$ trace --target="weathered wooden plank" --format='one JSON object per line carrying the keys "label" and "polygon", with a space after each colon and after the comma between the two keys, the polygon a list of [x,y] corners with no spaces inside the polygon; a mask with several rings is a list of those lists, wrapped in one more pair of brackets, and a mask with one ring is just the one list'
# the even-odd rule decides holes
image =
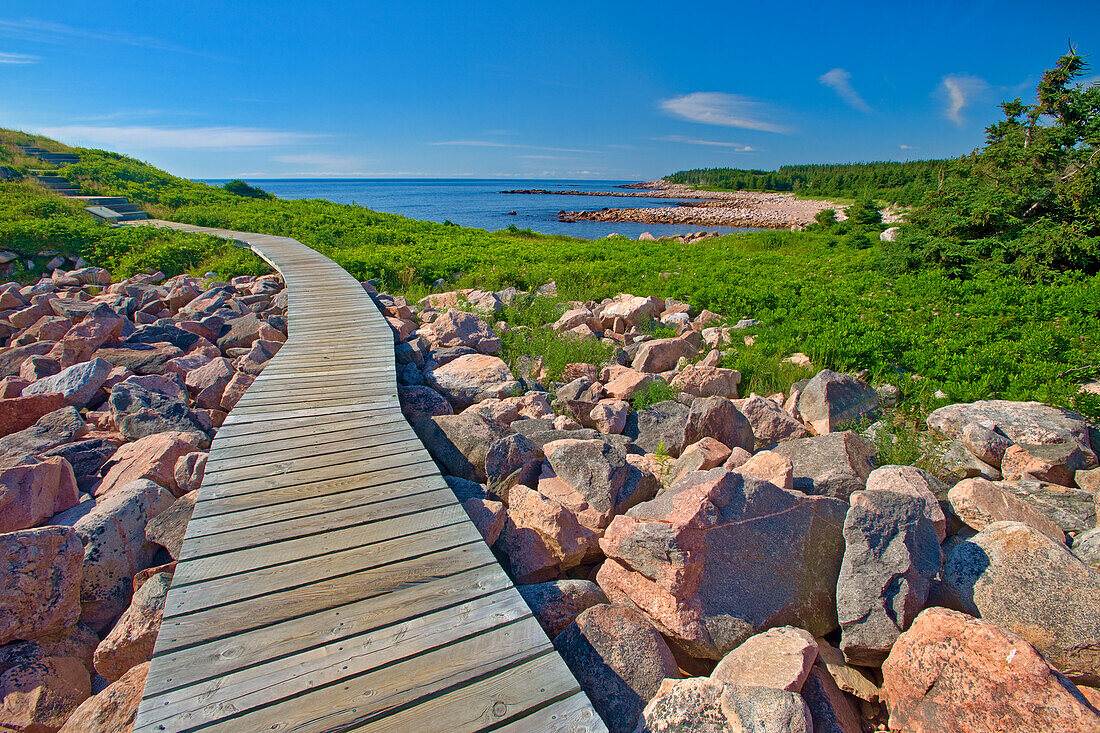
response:
{"label": "weathered wooden plank", "polygon": [[206,473],[212,483],[221,485],[261,477],[286,474],[293,470],[315,470],[322,467],[342,464],[352,458],[369,460],[398,451],[403,452],[422,449],[422,445],[412,430],[408,428],[388,434],[375,435],[324,446],[309,446],[295,450],[289,449],[276,453],[266,454],[263,460],[242,462],[241,466],[222,462]]}
{"label": "weathered wooden plank", "polygon": [[[245,395],[251,400],[281,396],[302,397],[312,395],[356,399],[360,395],[389,390],[392,384],[392,374],[380,373],[365,375],[360,373],[336,378],[321,374],[315,374],[310,377],[298,377],[293,382],[273,381],[253,384]],[[310,380],[305,384],[300,383],[306,379]]]}
{"label": "weathered wooden plank", "polygon": [[237,415],[235,410],[229,414],[222,426],[237,425],[244,423],[253,423],[277,421],[307,420],[322,415],[340,415],[354,413],[376,413],[395,408],[399,410],[399,405],[396,400],[365,403],[352,403],[342,406],[304,410],[299,409],[272,410],[256,415]]}
{"label": "weathered wooden plank", "polygon": [[526,713],[495,730],[501,733],[527,733],[531,731],[551,730],[572,733],[602,730],[603,724],[584,692],[578,691],[573,695],[530,713]]}
{"label": "weathered wooden plank", "polygon": [[321,447],[335,450],[339,445],[381,436],[395,432],[409,431],[408,423],[397,416],[391,416],[388,421],[363,425],[358,421],[345,423],[346,427],[335,429],[328,428],[318,433],[285,437],[275,437],[278,433],[266,433],[262,435],[262,442],[252,441],[234,446],[223,443],[219,444],[216,453],[207,463],[207,472],[216,470],[225,465],[249,465],[276,457],[283,458],[292,457],[302,451],[314,450]]}
{"label": "weathered wooden plank", "polygon": [[[233,700],[234,715],[232,720],[241,731],[262,730],[290,719],[295,721],[294,730],[308,733],[356,728],[388,714],[411,702],[472,681],[481,676],[540,656],[554,653],[537,623],[529,616],[522,620],[499,626],[492,631],[452,640],[463,631],[449,623],[451,630],[438,629],[436,640],[444,640],[432,648],[432,639],[417,637],[419,644],[410,642],[379,649],[347,665],[348,669],[330,669],[325,676],[335,678],[312,686],[309,679],[279,677],[273,680],[271,686],[250,696]],[[191,716],[179,716],[180,730],[192,730],[213,717],[226,719],[224,707],[210,706],[213,710],[200,708]],[[368,672],[362,668],[373,664],[385,665]],[[398,656],[405,648],[413,652],[407,658]]]}
{"label": "weathered wooden plank", "polygon": [[[300,530],[315,530],[308,534],[286,537],[260,545],[236,544],[235,539],[217,535],[223,542],[221,551],[212,551],[209,546],[202,548],[203,556],[190,557],[178,563],[173,581],[177,587],[245,574],[239,581],[250,588],[259,571],[271,568],[288,577],[298,569],[281,567],[286,564],[362,548],[369,555],[368,547],[385,544],[378,537],[388,537],[388,541],[407,540],[411,549],[413,541],[429,530],[440,530],[453,526],[468,527],[464,510],[453,502],[440,506],[414,506],[402,514],[380,517],[346,526],[329,527],[318,522],[308,523],[300,520]],[[431,547],[439,547],[441,532],[431,532]],[[332,559],[342,560],[339,554]]]}
{"label": "weathered wooden plank", "polygon": [[384,593],[421,585],[431,580],[487,565],[495,561],[487,549],[483,551],[472,544],[366,569],[353,573],[328,577],[316,583],[226,605],[218,605],[180,617],[164,617],[157,642],[156,653],[193,645],[218,637],[229,637],[303,615],[313,613]]}
{"label": "weathered wooden plank", "polygon": [[262,421],[242,422],[226,425],[219,429],[211,447],[242,445],[261,445],[268,439],[274,440],[285,437],[313,435],[349,427],[363,427],[384,423],[392,423],[405,420],[399,410],[387,409],[363,412],[332,413],[294,420],[266,422]]}
{"label": "weathered wooden plank", "polygon": [[494,563],[433,579],[417,585],[362,599],[225,638],[215,639],[157,656],[158,664],[165,674],[146,684],[145,693],[147,697],[186,687],[198,682],[215,679],[253,663],[256,659],[273,660],[326,645],[433,611],[478,599],[485,603],[492,603],[499,591],[510,589],[510,584]]}
{"label": "weathered wooden plank", "polygon": [[334,511],[297,516],[290,520],[251,526],[230,525],[227,530],[189,536],[189,553],[185,561],[192,561],[229,551],[260,547],[274,542],[316,535],[353,526],[367,527],[373,523],[422,512],[445,508],[456,513],[452,498],[445,487],[434,491],[401,495],[387,501],[356,505]]}
{"label": "weathered wooden plank", "polygon": [[212,713],[218,716],[221,707],[229,703],[239,710],[264,707],[273,701],[297,695],[373,670],[395,661],[498,628],[505,624],[530,617],[530,612],[517,593],[498,593],[486,602],[470,602],[412,618],[256,666],[244,668],[216,679],[160,696],[155,708],[158,712],[156,723],[168,718],[184,719],[190,723],[203,722]]}
{"label": "weathered wooden plank", "polygon": [[[436,722],[432,733],[456,733],[512,723],[525,724],[520,730],[545,730],[550,728],[530,728],[532,714],[556,725],[561,722],[557,717],[538,716],[539,709],[548,700],[568,699],[580,692],[578,684],[557,667],[564,664],[556,654],[543,654],[514,667],[437,696],[429,697],[420,704],[400,709],[355,728],[365,733],[374,731],[411,730],[429,720]],[[590,723],[598,720],[593,711]]]}
{"label": "weathered wooden plank", "polygon": [[243,400],[234,408],[234,413],[239,417],[265,414],[272,409],[276,409],[289,402],[293,404],[298,412],[334,408],[339,409],[349,399],[353,399],[360,403],[367,403],[379,400],[390,400],[396,398],[397,394],[395,389],[390,391],[378,390],[362,390],[346,398],[331,396],[303,396],[299,398],[287,397],[272,399],[264,399],[258,396],[255,400],[247,402]]}
{"label": "weathered wooden plank", "polygon": [[331,577],[355,573],[431,553],[475,543],[481,537],[469,522],[439,528],[437,532],[390,538],[379,542],[365,541],[358,545],[322,556],[311,555],[299,560],[297,553],[302,551],[298,546],[272,549],[270,565],[249,571],[241,577],[227,576],[203,578],[191,583],[182,583],[175,594],[165,603],[164,618],[180,616],[216,606],[223,606],[317,583]]}
{"label": "weathered wooden plank", "polygon": [[379,447],[369,458],[345,460],[334,465],[321,465],[315,468],[308,465],[303,461],[294,462],[284,471],[276,474],[260,475],[245,480],[222,482],[212,479],[204,498],[211,499],[255,493],[299,484],[308,479],[313,483],[353,478],[364,474],[381,471],[415,462],[421,462],[430,457],[418,442],[408,440],[399,445]]}
{"label": "weathered wooden plank", "polygon": [[208,517],[221,516],[224,523],[244,521],[244,517],[226,516],[239,511],[254,510],[258,512],[264,507],[270,508],[274,516],[288,511],[295,515],[299,512],[314,513],[318,504],[309,504],[306,500],[316,500],[326,507],[346,505],[349,501],[362,501],[362,497],[381,498],[403,490],[393,483],[400,480],[431,479],[433,483],[440,477],[434,463],[429,459],[403,456],[404,462],[387,467],[383,470],[335,480],[315,481],[304,481],[259,492],[210,498],[197,504],[191,522]]}
{"label": "weathered wooden plank", "polygon": [[215,533],[246,526],[257,526],[294,520],[307,516],[385,501],[401,495],[411,496],[423,493],[433,493],[449,489],[430,463],[424,462],[402,467],[381,475],[356,478],[342,487],[325,486],[326,491],[312,490],[313,484],[298,485],[264,494],[228,498],[225,503],[206,502],[196,505],[196,514],[202,508],[202,515],[192,517],[188,527],[188,537]]}
{"label": "weathered wooden plank", "polygon": [[389,379],[392,374],[382,370],[367,373],[359,368],[338,373],[320,372],[277,376],[273,374],[271,379],[263,381],[257,380],[249,387],[249,393],[255,392],[266,395],[291,392],[301,393],[302,389],[315,390],[324,388],[333,390],[360,385],[367,379]]}
{"label": "weathered wooden plank", "polygon": [[323,370],[312,370],[305,366],[294,370],[266,370],[257,377],[253,384],[262,385],[275,382],[286,383],[292,380],[296,382],[314,377],[323,378],[328,378],[348,376],[352,377],[363,374],[369,375],[389,373],[389,369],[385,367],[377,367],[363,368],[357,367],[335,368],[327,368]]}

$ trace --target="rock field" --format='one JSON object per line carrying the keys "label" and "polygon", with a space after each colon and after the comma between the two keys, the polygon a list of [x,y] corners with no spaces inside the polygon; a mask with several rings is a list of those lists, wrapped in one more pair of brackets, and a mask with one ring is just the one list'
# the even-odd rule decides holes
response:
{"label": "rock field", "polygon": [[[609,364],[569,364],[560,382],[550,382],[538,358],[505,363],[499,314],[516,290],[437,292],[414,304],[366,285],[393,326],[401,407],[454,491],[613,733],[756,731],[1100,731],[1100,531],[1097,527],[1100,434],[1079,415],[1047,405],[992,400],[937,408],[926,420],[948,463],[940,476],[909,466],[879,465],[871,430],[849,429],[875,420],[897,389],[827,370],[794,384],[787,394],[739,395],[740,373],[720,366],[722,349],[747,325],[671,300],[625,294],[602,302],[568,303],[551,329],[565,339],[604,339],[615,351]],[[0,731],[130,731],[171,578],[215,430],[287,336],[285,292],[277,275],[214,280],[144,274],[115,282],[104,269],[57,270],[34,285],[0,284],[0,548]],[[634,410],[631,399],[658,381],[668,384],[676,398]],[[678,335],[656,339],[643,332],[655,319]],[[538,294],[556,297],[552,283]]]}
{"label": "rock field", "polygon": [[[611,364],[569,364],[559,383],[550,383],[538,360],[523,360],[514,374],[502,359],[500,310],[517,292],[460,291],[433,294],[412,305],[401,297],[377,296],[396,333],[400,394],[406,414],[613,733],[684,731],[1100,731],[1100,537],[1096,514],[1100,474],[1094,447],[1100,436],[1080,415],[1047,405],[992,400],[939,408],[926,419],[945,467],[941,477],[911,466],[878,465],[876,444],[848,426],[876,419],[898,390],[827,370],[793,385],[788,394],[741,396],[739,372],[719,367],[722,349],[747,326],[675,301],[624,294],[602,302],[570,302],[550,328],[565,338],[600,338],[616,349]],[[676,398],[635,411],[630,399],[656,381],[668,383]],[[677,331],[675,338],[652,338],[641,331],[654,320]]]}
{"label": "rock field", "polygon": [[87,267],[67,272],[57,269],[34,285],[0,284],[0,529],[4,560],[0,573],[0,731],[130,731],[144,684],[174,566],[202,479],[210,440],[232,407],[286,339],[285,296],[278,276],[235,278],[227,283],[189,277],[137,276],[114,283],[105,269]]}

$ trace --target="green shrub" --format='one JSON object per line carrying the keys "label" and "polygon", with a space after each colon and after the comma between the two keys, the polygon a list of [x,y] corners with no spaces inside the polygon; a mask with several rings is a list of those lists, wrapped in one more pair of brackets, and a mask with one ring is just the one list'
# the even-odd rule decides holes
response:
{"label": "green shrub", "polygon": [[515,298],[510,304],[506,305],[500,319],[512,326],[523,326],[535,329],[544,329],[558,320],[564,312],[564,305],[553,298],[536,296],[530,293],[526,293]]}
{"label": "green shrub", "polygon": [[1077,411],[1093,422],[1100,422],[1100,395],[1090,392],[1078,392],[1071,400],[1072,407]]}
{"label": "green shrub", "polygon": [[860,226],[874,225],[882,222],[882,215],[876,203],[870,197],[860,197],[850,206],[846,208],[845,212],[850,222],[855,225]]}
{"label": "green shrub", "polygon": [[640,410],[657,403],[670,400],[675,399],[677,393],[666,382],[659,380],[655,380],[648,385],[645,389],[639,391],[632,396],[631,403],[633,409]]}
{"label": "green shrub", "polygon": [[234,195],[251,198],[260,199],[274,199],[274,195],[258,187],[253,186],[240,179],[234,179],[223,184],[222,188]]}
{"label": "green shrub", "polygon": [[846,245],[858,249],[869,249],[875,245],[875,241],[870,234],[860,231],[853,231],[843,236],[843,240]]}

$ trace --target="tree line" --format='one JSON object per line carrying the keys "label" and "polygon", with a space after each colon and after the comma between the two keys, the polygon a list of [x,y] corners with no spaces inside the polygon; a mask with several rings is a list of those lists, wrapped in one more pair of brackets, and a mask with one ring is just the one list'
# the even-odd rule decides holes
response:
{"label": "tree line", "polygon": [[867,196],[893,203],[908,205],[915,204],[930,190],[934,190],[939,184],[949,161],[941,160],[904,161],[882,161],[836,164],[806,164],[781,166],[775,171],[751,169],[717,168],[685,170],[666,176],[666,181],[709,189],[788,192],[814,196],[831,196],[853,198]]}

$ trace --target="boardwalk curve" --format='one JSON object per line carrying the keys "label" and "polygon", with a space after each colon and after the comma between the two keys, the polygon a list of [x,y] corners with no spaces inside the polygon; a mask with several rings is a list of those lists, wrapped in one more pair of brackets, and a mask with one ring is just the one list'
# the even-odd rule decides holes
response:
{"label": "boardwalk curve", "polygon": [[154,225],[223,236],[247,245],[283,274],[288,294],[289,339],[219,428],[171,587],[134,731],[416,731],[606,731],[603,723],[454,496],[402,414],[397,399],[392,333],[382,314],[357,281],[332,261],[293,239],[154,221]]}

